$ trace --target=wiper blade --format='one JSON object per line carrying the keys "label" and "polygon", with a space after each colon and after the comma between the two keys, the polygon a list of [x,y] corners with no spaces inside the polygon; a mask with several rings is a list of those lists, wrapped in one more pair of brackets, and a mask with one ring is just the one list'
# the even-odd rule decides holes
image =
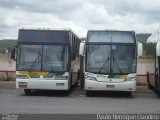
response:
{"label": "wiper blade", "polygon": [[37,62],[36,62],[38,58],[38,63],[39,65],[39,59],[41,56],[39,49],[38,51],[38,55],[32,63],[31,68],[28,70],[31,71],[33,70],[33,66],[35,66],[35,65]]}
{"label": "wiper blade", "polygon": [[[99,71],[97,72],[100,73],[101,73],[102,69],[103,70],[105,66],[105,64],[109,63],[109,56],[107,59],[101,67]],[[109,68],[109,67],[108,66],[108,68]]]}
{"label": "wiper blade", "polygon": [[[115,58],[113,56],[113,65],[115,62],[115,66],[116,65],[118,69],[121,74],[124,74],[120,68]],[[112,69],[112,71],[113,71],[113,70]]]}

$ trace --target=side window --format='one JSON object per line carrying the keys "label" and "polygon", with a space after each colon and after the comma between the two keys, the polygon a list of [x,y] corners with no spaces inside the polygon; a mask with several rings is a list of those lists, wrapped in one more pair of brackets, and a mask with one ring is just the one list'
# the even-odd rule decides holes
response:
{"label": "side window", "polygon": [[77,49],[78,45],[77,47],[77,41],[78,39],[76,37],[75,44],[76,47],[75,52],[76,57],[77,55]]}
{"label": "side window", "polygon": [[[77,41],[77,47],[78,45],[77,50],[77,55],[79,55],[79,51],[80,43],[81,42],[79,38]],[[85,50],[84,49],[84,51],[85,51]]]}
{"label": "side window", "polygon": [[80,42],[76,36],[72,35],[72,44],[71,48],[72,52],[72,60],[75,60],[76,57],[79,53],[79,46]]}
{"label": "side window", "polygon": [[72,48],[71,46],[72,54],[72,60],[74,60],[74,37],[72,33]]}
{"label": "side window", "polygon": [[74,54],[74,59],[75,61],[76,53],[76,39],[74,35],[74,52],[73,50]]}

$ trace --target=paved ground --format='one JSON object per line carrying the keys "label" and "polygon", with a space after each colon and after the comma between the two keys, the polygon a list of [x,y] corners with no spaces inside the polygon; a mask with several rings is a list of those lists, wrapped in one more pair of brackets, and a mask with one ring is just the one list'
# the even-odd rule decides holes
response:
{"label": "paved ground", "polygon": [[23,90],[16,90],[15,87],[15,83],[11,82],[7,84],[3,82],[0,82],[0,113],[25,113],[29,114],[30,113],[34,114],[45,113],[60,114],[64,113],[65,114],[84,114],[82,113],[88,114],[109,113],[160,113],[160,98],[157,97],[154,92],[150,90],[146,87],[142,86],[137,87],[137,92],[134,93],[132,97],[126,96],[128,95],[120,92],[97,92],[90,97],[86,97],[85,95],[85,91],[78,87],[73,89],[73,90],[68,93],[63,91],[60,92],[56,91],[33,91],[31,96],[28,96],[24,95]]}

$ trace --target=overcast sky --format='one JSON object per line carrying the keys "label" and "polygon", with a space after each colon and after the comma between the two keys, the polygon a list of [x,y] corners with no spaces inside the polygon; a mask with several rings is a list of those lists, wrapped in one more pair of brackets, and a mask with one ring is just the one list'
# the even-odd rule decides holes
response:
{"label": "overcast sky", "polygon": [[118,29],[129,29],[134,30],[138,33],[151,33],[160,30],[160,0],[0,0],[0,39],[8,38],[12,38],[16,39],[18,35],[18,29],[23,27],[26,28],[42,28],[61,29],[66,28],[71,29],[80,37],[86,37],[87,30],[94,29],[107,29],[111,28]]}

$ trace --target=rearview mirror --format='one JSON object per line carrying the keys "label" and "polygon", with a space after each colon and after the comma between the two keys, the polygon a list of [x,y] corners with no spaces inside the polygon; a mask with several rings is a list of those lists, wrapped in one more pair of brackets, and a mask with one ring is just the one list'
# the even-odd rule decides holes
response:
{"label": "rearview mirror", "polygon": [[160,56],[160,41],[158,41],[156,45],[156,56]]}
{"label": "rearview mirror", "polygon": [[11,59],[16,60],[17,58],[17,47],[16,46],[12,49],[11,54]]}
{"label": "rearview mirror", "polygon": [[84,56],[85,43],[85,41],[81,41],[79,49],[79,54],[80,56]]}
{"label": "rearview mirror", "polygon": [[137,42],[137,57],[142,57],[143,55],[143,44],[139,42]]}

